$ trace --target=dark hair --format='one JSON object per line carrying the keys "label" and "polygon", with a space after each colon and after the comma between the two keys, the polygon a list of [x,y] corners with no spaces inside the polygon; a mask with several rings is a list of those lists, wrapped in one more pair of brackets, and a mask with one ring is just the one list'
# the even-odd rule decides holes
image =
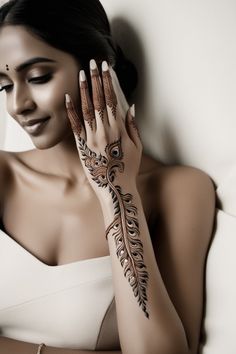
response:
{"label": "dark hair", "polygon": [[76,58],[88,75],[89,71],[88,64],[90,59],[95,59],[99,66],[103,60],[107,60],[116,72],[121,86],[128,100],[137,84],[137,73],[134,66],[124,55],[120,47],[114,41],[111,35],[110,25],[104,9],[99,0],[10,0],[0,8],[0,27],[6,25],[22,25],[32,33],[52,46],[56,48],[71,54]]}

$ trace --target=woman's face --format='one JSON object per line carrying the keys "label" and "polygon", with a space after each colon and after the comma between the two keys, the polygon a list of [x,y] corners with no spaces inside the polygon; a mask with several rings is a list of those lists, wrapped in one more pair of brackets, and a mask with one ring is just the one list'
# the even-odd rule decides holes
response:
{"label": "woman's face", "polygon": [[[0,31],[0,87],[6,91],[7,109],[8,113],[17,121],[30,136],[36,148],[43,149],[49,148],[59,143],[71,133],[71,127],[67,115],[65,105],[65,93],[69,93],[74,102],[79,102],[79,93],[77,79],[79,70],[79,66],[74,57],[49,45],[28,32],[23,26],[5,26]],[[33,120],[45,120],[40,123],[35,122],[32,126]]]}

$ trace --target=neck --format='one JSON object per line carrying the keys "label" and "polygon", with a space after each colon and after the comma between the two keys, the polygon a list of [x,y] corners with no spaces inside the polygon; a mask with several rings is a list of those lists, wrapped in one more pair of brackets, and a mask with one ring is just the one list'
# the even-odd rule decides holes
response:
{"label": "neck", "polygon": [[51,148],[43,150],[37,150],[41,161],[42,166],[45,166],[45,170],[50,174],[67,179],[71,181],[82,181],[86,180],[86,178],[76,145],[75,140],[73,133],[71,133],[62,141],[56,145]]}

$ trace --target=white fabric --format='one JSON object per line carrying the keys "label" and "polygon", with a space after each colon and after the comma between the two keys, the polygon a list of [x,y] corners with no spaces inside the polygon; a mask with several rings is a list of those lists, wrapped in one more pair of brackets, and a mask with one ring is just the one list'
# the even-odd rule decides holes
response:
{"label": "white fabric", "polygon": [[217,217],[216,231],[212,245],[209,252],[206,275],[207,285],[207,291],[206,312],[204,325],[205,341],[200,352],[202,354],[236,354],[236,348],[235,332],[236,324],[236,308],[235,304],[236,294],[236,259],[235,255],[236,245],[236,218],[218,209]]}
{"label": "white fabric", "polygon": [[[114,299],[112,280],[111,260],[109,256],[84,260],[57,266],[49,266],[40,261],[0,229],[0,258],[1,262],[0,273],[0,329],[2,335],[8,337],[28,342],[39,343],[43,342],[50,346],[95,350],[104,321],[107,312]],[[118,341],[118,331],[116,325],[116,317],[113,316],[108,334],[110,338],[103,338],[103,347],[108,342],[111,347],[116,348]]]}
{"label": "white fabric", "polygon": [[225,211],[218,210],[216,216],[215,234],[210,249],[207,262],[206,281],[206,311],[203,331],[205,338],[204,343],[202,343],[201,354],[220,354],[224,353],[231,354],[236,354],[236,339],[235,335],[236,321],[236,259],[235,255],[236,247],[236,195],[235,191],[236,179],[236,167],[232,169],[217,189],[217,193],[218,197],[221,202],[221,208]]}

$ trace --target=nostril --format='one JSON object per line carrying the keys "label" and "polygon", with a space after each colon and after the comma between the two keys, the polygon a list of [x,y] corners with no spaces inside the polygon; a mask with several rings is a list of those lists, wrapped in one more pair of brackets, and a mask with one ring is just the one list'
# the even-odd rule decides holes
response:
{"label": "nostril", "polygon": [[34,101],[28,100],[22,102],[18,100],[19,101],[15,102],[14,109],[15,114],[20,115],[25,115],[32,111],[35,107]]}
{"label": "nostril", "polygon": [[27,115],[27,114],[32,112],[32,109],[26,109],[20,113],[22,114],[20,115]]}

